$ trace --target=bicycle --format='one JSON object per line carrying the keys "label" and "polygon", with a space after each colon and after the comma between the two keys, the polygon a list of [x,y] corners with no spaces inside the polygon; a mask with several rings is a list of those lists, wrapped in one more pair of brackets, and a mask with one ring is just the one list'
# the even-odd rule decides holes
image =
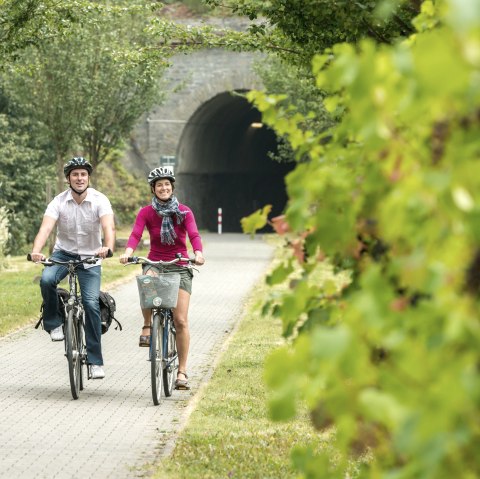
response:
{"label": "bicycle", "polygon": [[[137,282],[139,289],[140,301],[142,309],[152,309],[151,340],[150,338],[149,359],[150,363],[152,396],[154,405],[160,405],[162,383],[165,396],[170,397],[173,391],[175,373],[178,369],[178,355],[176,345],[176,334],[172,310],[176,305],[180,280],[180,274],[166,272],[155,276],[145,275],[137,276]],[[152,261],[145,257],[135,256],[129,257],[125,266],[135,264],[157,266],[171,265],[183,261],[188,262],[187,268],[192,268],[193,259],[181,257],[179,253],[176,258],[170,261]]]}
{"label": "bicycle", "polygon": [[[85,313],[79,292],[79,288],[76,268],[84,264],[96,264],[100,258],[96,256],[91,256],[80,260],[75,260],[61,261],[50,258],[38,262],[46,267],[56,265],[66,266],[68,270],[69,292],[69,296],[65,306],[65,316],[66,320],[64,325],[65,335],[64,333],[65,356],[67,357],[70,383],[71,393],[74,400],[78,399],[79,393],[84,388],[83,375],[83,368],[87,361],[85,334]],[[107,257],[113,256],[113,252],[109,249]],[[31,254],[27,254],[27,260],[32,261]],[[89,370],[88,375],[89,380],[91,376]]]}

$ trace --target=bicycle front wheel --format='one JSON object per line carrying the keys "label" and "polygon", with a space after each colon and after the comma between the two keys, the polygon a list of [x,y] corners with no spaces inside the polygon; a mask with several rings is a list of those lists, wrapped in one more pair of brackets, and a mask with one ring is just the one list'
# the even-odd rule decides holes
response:
{"label": "bicycle front wheel", "polygon": [[79,388],[81,392],[84,388],[84,367],[86,364],[86,347],[84,325],[84,317],[85,313],[83,309],[77,323],[78,327],[78,342],[79,360],[78,358],[79,364]]}
{"label": "bicycle front wheel", "polygon": [[151,378],[152,396],[154,405],[159,405],[161,397],[161,386],[162,368],[163,346],[162,342],[163,334],[163,325],[159,314],[156,311],[153,316],[151,333],[150,350],[151,374]]}
{"label": "bicycle front wheel", "polygon": [[173,320],[172,310],[164,310],[165,318],[165,326],[163,332],[164,356],[165,360],[163,366],[163,385],[165,396],[169,397],[172,395],[174,384],[174,377],[175,373],[178,368],[178,357],[176,345],[176,335]]}
{"label": "bicycle front wheel", "polygon": [[70,383],[71,391],[73,399],[78,399],[81,379],[80,380],[81,370],[81,360],[78,347],[80,340],[78,332],[77,324],[75,320],[73,308],[68,312],[65,336],[66,346],[66,352],[68,364]]}

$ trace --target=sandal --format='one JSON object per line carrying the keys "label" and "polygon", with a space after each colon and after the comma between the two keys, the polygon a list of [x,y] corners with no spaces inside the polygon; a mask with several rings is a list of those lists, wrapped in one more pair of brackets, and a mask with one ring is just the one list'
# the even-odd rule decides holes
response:
{"label": "sandal", "polygon": [[[151,336],[149,335],[141,335],[139,339],[139,346],[142,347],[149,347],[150,345],[150,340]],[[142,330],[145,329],[151,329],[151,327],[149,326],[143,326]]]}
{"label": "sandal", "polygon": [[[175,382],[175,389],[178,390],[188,390],[191,388],[188,384],[188,377],[186,373],[182,371],[179,370],[177,373],[177,378]],[[179,374],[183,374],[185,378],[186,379],[179,379],[178,376]]]}

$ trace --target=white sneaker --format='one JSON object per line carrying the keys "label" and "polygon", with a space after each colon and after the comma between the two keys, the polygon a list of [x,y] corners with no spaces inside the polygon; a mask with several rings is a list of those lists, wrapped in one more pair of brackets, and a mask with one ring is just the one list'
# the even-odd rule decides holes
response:
{"label": "white sneaker", "polygon": [[90,365],[90,371],[91,379],[102,379],[105,377],[105,373],[102,365]]}
{"label": "white sneaker", "polygon": [[50,336],[52,341],[63,341],[64,337],[63,329],[62,325],[61,325],[56,328],[50,331]]}

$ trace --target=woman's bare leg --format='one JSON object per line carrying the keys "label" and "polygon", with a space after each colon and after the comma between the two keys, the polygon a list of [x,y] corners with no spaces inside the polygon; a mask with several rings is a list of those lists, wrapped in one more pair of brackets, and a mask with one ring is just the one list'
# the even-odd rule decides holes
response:
{"label": "woman's bare leg", "polygon": [[[179,290],[177,306],[174,310],[174,321],[176,332],[176,339],[179,364],[179,369],[182,373],[186,372],[188,355],[190,342],[190,337],[188,319],[188,313],[190,297],[189,293],[182,289]],[[187,378],[181,377],[178,379],[185,379]]]}

